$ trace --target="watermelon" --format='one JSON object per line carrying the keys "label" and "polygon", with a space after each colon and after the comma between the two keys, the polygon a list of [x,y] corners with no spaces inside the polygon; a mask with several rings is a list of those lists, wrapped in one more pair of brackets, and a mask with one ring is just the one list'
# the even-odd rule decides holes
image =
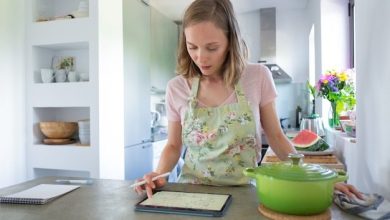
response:
{"label": "watermelon", "polygon": [[301,130],[291,141],[296,149],[299,151],[323,151],[329,148],[329,145],[319,136],[315,133],[309,130]]}

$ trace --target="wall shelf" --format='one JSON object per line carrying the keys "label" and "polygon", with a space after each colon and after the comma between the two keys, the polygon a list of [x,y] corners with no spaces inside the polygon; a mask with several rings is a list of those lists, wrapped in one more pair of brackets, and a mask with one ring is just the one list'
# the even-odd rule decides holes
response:
{"label": "wall shelf", "polygon": [[90,83],[86,82],[81,82],[79,83],[57,83],[37,84],[33,85],[30,90],[31,98],[30,102],[33,107],[63,107],[86,106],[91,106],[94,102],[93,95],[95,92],[94,87]]}
{"label": "wall shelf", "polygon": [[[89,0],[65,0],[67,1],[61,0],[33,0],[32,9],[32,22],[50,22],[55,18],[59,19],[67,15],[71,14],[77,17],[89,17],[90,6],[89,8]],[[75,19],[81,19],[77,18]]]}
{"label": "wall shelf", "polygon": [[92,175],[89,174],[91,173],[87,171],[73,170],[55,169],[36,168],[34,168],[33,171],[35,175],[37,178],[41,177],[52,176],[73,177],[84,178],[88,178]]}
{"label": "wall shelf", "polygon": [[[68,43],[45,45],[36,45],[32,47],[32,55],[33,59],[32,61],[33,75],[33,79],[34,83],[43,83],[41,75],[41,69],[53,69],[54,72],[62,57],[74,57],[74,65],[73,70],[80,75],[81,74],[85,74],[89,75],[89,67],[90,63],[89,56],[89,42],[74,42],[72,43]],[[56,81],[54,77],[53,82],[49,82],[48,85]],[[69,82],[68,78],[65,82]]]}
{"label": "wall shelf", "polygon": [[[42,133],[39,128],[39,122],[50,121],[56,121],[77,122],[80,120],[90,119],[90,107],[46,107],[42,108],[34,107],[33,110],[33,114],[32,118],[33,120],[33,124],[32,128],[33,136],[32,140],[33,144],[42,144],[45,137]],[[75,143],[74,145],[59,145],[57,146],[63,147],[67,147],[71,146],[78,147]],[[78,140],[78,133],[77,130],[72,138]],[[52,147],[57,145],[45,145],[43,146],[50,146]],[[93,137],[93,132],[90,136]]]}
{"label": "wall shelf", "polygon": [[[123,179],[124,175],[123,112],[123,87],[117,85],[123,85],[123,49],[122,16],[114,14],[122,9],[122,2],[99,0],[95,1],[83,0],[32,0],[26,2],[27,13],[26,30],[27,34],[26,45],[27,62],[26,73],[26,107],[27,141],[26,152],[28,177],[33,178],[46,175],[57,176],[62,175],[101,178]],[[39,128],[39,121],[64,121],[75,122],[86,119],[90,120],[90,128],[83,130],[87,140],[89,131],[89,145],[83,147],[78,143],[63,145],[51,145],[43,144],[44,137]],[[65,57],[74,57],[74,65],[72,70],[86,75],[81,82],[69,77],[69,69],[66,73],[65,78],[56,81],[42,80],[41,70],[46,68],[50,79],[57,66],[57,61]],[[59,19],[69,14],[78,15],[73,19]],[[77,131],[73,138],[78,139]],[[100,33],[109,33],[108,37]],[[119,26],[112,26],[113,22]],[[88,12],[83,14],[79,12]]]}
{"label": "wall shelf", "polygon": [[94,155],[96,151],[89,147],[62,146],[42,145],[33,145],[34,150],[30,153],[31,161],[31,166],[35,168],[51,169],[66,170],[85,171],[89,171],[94,170],[94,166],[96,166],[97,162],[91,155]]}
{"label": "wall shelf", "polygon": [[32,34],[29,36],[29,40],[32,45],[52,45],[65,43],[80,42],[88,41],[95,36],[92,35],[95,26],[90,18],[85,18],[81,19],[64,20],[38,23],[34,23],[33,22],[28,31]]}

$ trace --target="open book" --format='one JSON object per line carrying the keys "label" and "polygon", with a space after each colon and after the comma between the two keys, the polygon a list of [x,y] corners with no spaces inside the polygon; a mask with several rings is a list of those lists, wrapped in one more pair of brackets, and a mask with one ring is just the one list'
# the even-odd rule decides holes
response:
{"label": "open book", "polygon": [[47,184],[41,184],[25,190],[20,192],[9,195],[4,196],[0,196],[0,203],[6,203],[27,204],[44,204],[56,198],[74,190],[80,187],[79,185],[67,185]]}

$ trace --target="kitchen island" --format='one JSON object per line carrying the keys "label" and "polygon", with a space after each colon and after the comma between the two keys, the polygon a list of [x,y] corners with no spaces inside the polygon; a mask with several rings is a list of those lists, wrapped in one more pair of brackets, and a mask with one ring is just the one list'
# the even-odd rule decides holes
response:
{"label": "kitchen island", "polygon": [[[48,219],[66,220],[71,219],[120,219],[143,220],[157,219],[161,220],[190,219],[210,219],[205,217],[137,212],[134,211],[134,205],[144,197],[144,195],[138,195],[129,187],[133,181],[111,180],[105,180],[97,179],[90,185],[83,185],[78,189],[62,196],[44,205],[0,204],[0,219],[14,220],[23,219],[35,220]],[[257,211],[258,203],[255,186],[250,185],[237,187],[219,187],[185,184],[169,183],[162,189],[171,190],[193,192],[202,192],[231,194],[233,199],[224,217],[217,217],[212,219],[234,220],[239,219],[247,220],[254,219],[267,219]],[[56,177],[44,177],[1,189],[0,190],[0,195],[8,194],[20,191],[44,183],[48,184],[52,183],[55,184]],[[334,205],[331,207],[332,215],[332,219],[360,219],[342,211]]]}

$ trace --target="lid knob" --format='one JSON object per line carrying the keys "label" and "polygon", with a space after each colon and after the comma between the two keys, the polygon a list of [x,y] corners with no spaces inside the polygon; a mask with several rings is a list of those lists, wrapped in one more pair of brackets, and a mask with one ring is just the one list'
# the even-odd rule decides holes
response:
{"label": "lid knob", "polygon": [[304,158],[304,154],[296,153],[289,153],[288,158],[292,160],[293,165],[299,165],[301,161],[302,158]]}

